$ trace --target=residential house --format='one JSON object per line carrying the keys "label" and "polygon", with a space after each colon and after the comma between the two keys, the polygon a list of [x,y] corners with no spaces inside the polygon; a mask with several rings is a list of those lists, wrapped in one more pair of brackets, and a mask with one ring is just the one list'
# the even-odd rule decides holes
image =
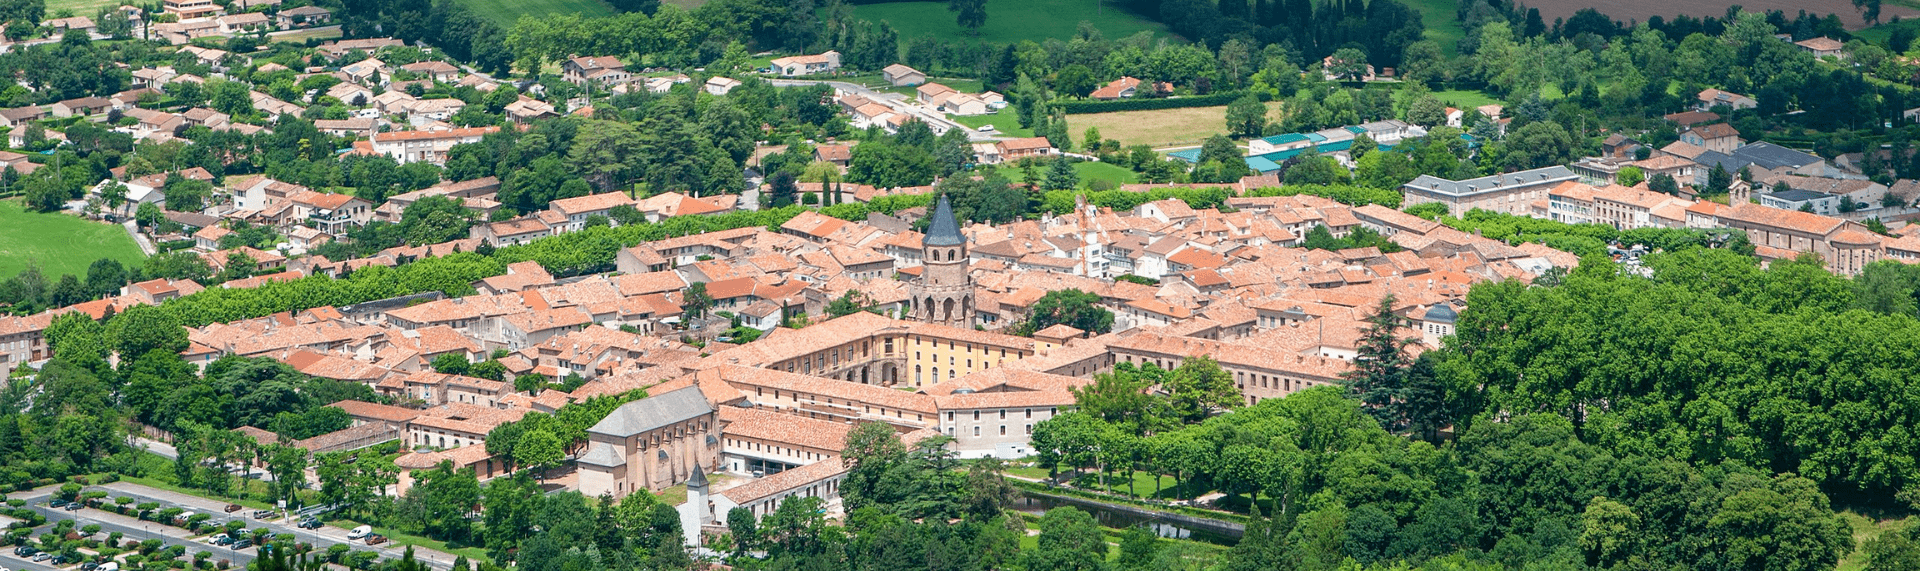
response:
{"label": "residential house", "polygon": [[1716,106],[1724,105],[1734,110],[1757,108],[1757,101],[1750,97],[1717,89],[1708,88],[1698,93],[1696,97],[1695,110],[1702,111],[1709,111]]}
{"label": "residential house", "polygon": [[341,67],[341,72],[347,75],[349,82],[370,86],[375,85],[385,85],[390,79],[391,74],[385,63],[376,58],[370,58]]}
{"label": "residential house", "polygon": [[600,56],[598,57],[572,57],[562,63],[562,80],[582,85],[591,82],[607,85],[626,83],[632,79],[632,75],[625,68],[625,64],[616,56]]}
{"label": "residential house", "polygon": [[770,62],[773,72],[779,75],[790,77],[832,72],[838,70],[841,66],[841,54],[836,51],[828,51],[820,54],[810,55],[791,56],[774,59]]}
{"label": "residential house", "polygon": [[366,200],[347,194],[319,193],[308,191],[288,197],[294,206],[294,216],[311,224],[313,228],[334,236],[342,236],[352,228],[364,226],[372,216],[372,204]]}
{"label": "residential house", "polygon": [[275,16],[276,20],[281,28],[290,29],[324,25],[330,23],[332,14],[330,10],[316,6],[303,6],[279,11]]}
{"label": "residential house", "polygon": [[272,27],[272,21],[266,14],[258,12],[247,12],[221,16],[215,19],[219,26],[222,34],[235,35],[250,32],[267,30]]}
{"label": "residential house", "polygon": [[1731,154],[1745,142],[1740,139],[1740,133],[1728,123],[1716,123],[1707,125],[1701,125],[1688,128],[1682,131],[1679,136],[1680,141],[1711,151],[1726,154]]}
{"label": "residential house", "polygon": [[376,133],[372,138],[372,151],[387,155],[402,163],[422,161],[444,165],[448,151],[456,144],[479,142],[486,134],[498,131],[497,126],[466,128],[446,128]]}
{"label": "residential house", "polygon": [[83,97],[56,102],[50,106],[51,112],[54,117],[63,118],[78,116],[90,116],[103,114],[112,109],[112,100],[100,97]]}
{"label": "residential house", "polygon": [[825,143],[814,146],[814,160],[818,162],[827,162],[843,168],[849,165],[851,154],[851,146],[844,144],[834,144]]}
{"label": "residential house", "polygon": [[95,22],[90,18],[82,16],[75,16],[66,18],[55,18],[44,21],[42,25],[54,31],[56,36],[61,35],[67,31],[94,32],[97,28]]}
{"label": "residential house", "polygon": [[709,94],[716,95],[726,95],[733,89],[738,87],[744,83],[737,80],[725,77],[716,76],[708,79],[705,83],[704,88]]}
{"label": "residential house", "polygon": [[222,12],[223,8],[211,0],[163,0],[162,9],[164,13],[175,16],[182,20],[211,16]]}
{"label": "residential house", "polygon": [[905,87],[919,85],[925,83],[927,79],[925,74],[915,69],[905,65],[896,63],[883,68],[881,77],[892,85],[898,87]]}
{"label": "residential house", "polygon": [[1841,59],[1845,59],[1846,55],[1843,51],[1844,43],[1832,38],[1823,36],[1795,42],[1795,45],[1812,54],[1816,59],[1830,57]]}
{"label": "residential house", "polygon": [[351,118],[340,120],[318,119],[313,122],[317,129],[332,136],[339,137],[371,138],[375,132],[376,120],[371,118]]}
{"label": "residential house", "polygon": [[49,112],[39,106],[27,106],[18,108],[0,109],[0,126],[4,126],[17,129],[37,120],[47,117]]}
{"label": "residential house", "polygon": [[997,143],[1001,161],[1017,161],[1024,158],[1051,156],[1059,153],[1045,137],[1028,137],[1002,140]]}
{"label": "residential house", "polygon": [[622,205],[633,206],[639,204],[624,193],[617,191],[572,198],[554,200],[549,203],[550,209],[566,217],[566,232],[578,231],[584,228],[588,218],[595,216],[608,216],[611,208]]}
{"label": "residential house", "polygon": [[1128,76],[1123,76],[1097,89],[1091,93],[1090,98],[1097,100],[1114,100],[1134,97],[1142,80]]}
{"label": "residential house", "polygon": [[460,69],[454,65],[441,61],[422,61],[401,66],[402,70],[428,78],[436,82],[447,83],[452,83],[458,80],[460,76]]}

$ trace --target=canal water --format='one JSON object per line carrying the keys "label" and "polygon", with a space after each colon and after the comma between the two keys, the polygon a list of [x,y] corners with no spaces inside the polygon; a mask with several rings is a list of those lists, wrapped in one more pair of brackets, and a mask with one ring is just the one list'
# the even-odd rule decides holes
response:
{"label": "canal water", "polygon": [[1155,511],[1140,507],[1115,505],[1069,496],[1059,496],[1024,493],[1014,504],[1015,509],[1025,513],[1040,515],[1055,507],[1069,506],[1092,514],[1102,526],[1121,529],[1137,526],[1143,526],[1164,538],[1186,539],[1228,546],[1235,545],[1245,531],[1240,524]]}

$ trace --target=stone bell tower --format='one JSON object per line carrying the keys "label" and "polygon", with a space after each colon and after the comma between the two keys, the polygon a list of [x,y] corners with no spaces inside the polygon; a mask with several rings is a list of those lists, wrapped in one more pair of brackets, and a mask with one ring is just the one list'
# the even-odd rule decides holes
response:
{"label": "stone bell tower", "polygon": [[910,286],[913,319],[963,328],[972,328],[975,323],[974,299],[975,287],[969,272],[969,253],[965,236],[961,233],[947,196],[941,195],[923,243],[923,263],[921,277]]}

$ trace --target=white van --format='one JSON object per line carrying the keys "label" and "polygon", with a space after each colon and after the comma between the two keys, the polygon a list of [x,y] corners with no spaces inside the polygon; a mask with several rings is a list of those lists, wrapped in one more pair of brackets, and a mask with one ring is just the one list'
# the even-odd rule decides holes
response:
{"label": "white van", "polygon": [[360,539],[372,533],[372,528],[366,525],[362,525],[351,529],[347,537],[350,539]]}
{"label": "white van", "polygon": [[119,567],[117,562],[108,562],[96,568],[95,571],[118,571]]}

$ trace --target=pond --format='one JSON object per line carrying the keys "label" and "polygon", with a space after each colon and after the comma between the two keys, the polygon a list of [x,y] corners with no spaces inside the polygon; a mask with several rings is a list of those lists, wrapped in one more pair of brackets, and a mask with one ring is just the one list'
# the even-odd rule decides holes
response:
{"label": "pond", "polygon": [[1101,526],[1119,529],[1142,525],[1164,538],[1185,539],[1230,546],[1235,545],[1245,531],[1240,524],[1226,521],[1207,519],[1152,510],[1142,507],[1111,504],[1069,496],[1058,496],[1027,493],[1014,502],[1014,509],[1026,513],[1039,515],[1054,507],[1069,506],[1093,514]]}

